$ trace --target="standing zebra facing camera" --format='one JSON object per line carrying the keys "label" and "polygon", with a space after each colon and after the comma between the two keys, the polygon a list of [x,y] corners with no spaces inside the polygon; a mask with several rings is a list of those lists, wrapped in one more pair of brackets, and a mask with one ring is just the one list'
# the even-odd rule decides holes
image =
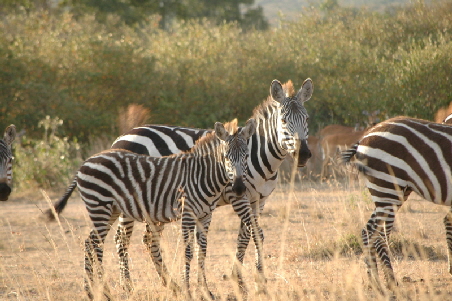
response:
{"label": "standing zebra facing camera", "polygon": [[[133,153],[125,150],[115,149],[104,151],[87,159],[80,168],[73,182],[65,194],[54,206],[55,212],[59,214],[64,208],[72,191],[77,185],[94,227],[85,243],[85,270],[88,276],[85,285],[89,297],[93,299],[92,287],[95,281],[102,281],[102,272],[103,244],[109,230],[119,215],[144,223],[154,232],[151,249],[160,249],[158,237],[165,224],[182,218],[182,235],[185,246],[184,290],[189,295],[189,282],[190,262],[193,256],[193,244],[195,228],[200,252],[198,258],[200,270],[198,279],[207,296],[214,297],[207,287],[204,265],[207,247],[207,234],[213,212],[224,189],[228,183],[232,183],[232,191],[239,197],[243,195],[246,189],[244,182],[246,178],[248,146],[247,141],[254,132],[256,125],[254,119],[250,119],[243,128],[215,123],[215,132],[207,135],[198,141],[192,149],[180,154],[157,158]],[[173,289],[178,290],[178,286],[169,279],[168,271],[162,260],[160,252],[152,258],[165,284],[170,281]],[[107,300],[111,298],[107,288],[103,288],[103,293]],[[97,278],[94,277],[94,268],[97,263]],[[48,217],[54,217],[52,211],[48,211]],[[128,288],[132,289],[130,282]]]}
{"label": "standing zebra facing camera", "polygon": [[[251,238],[254,242],[256,250],[256,262],[258,289],[265,291],[265,280],[262,251],[262,245],[264,240],[263,231],[258,223],[258,218],[264,207],[266,200],[277,186],[278,170],[287,155],[294,156],[300,167],[305,166],[307,161],[311,157],[311,153],[307,145],[309,116],[303,104],[311,98],[313,91],[312,81],[308,78],[303,83],[299,91],[295,94],[293,90],[293,85],[291,81],[283,85],[275,79],[271,84],[269,98],[255,108],[252,117],[256,120],[257,126],[255,134],[248,141],[248,150],[249,154],[247,163],[249,174],[245,182],[247,189],[247,198],[238,198],[231,190],[231,183],[226,187],[217,206],[231,205],[241,220],[237,241],[236,259],[242,265],[245,253]],[[145,125],[133,129],[121,136],[113,143],[112,148],[120,148],[157,157],[177,153],[188,150],[198,138],[206,134],[209,130],[160,125]],[[118,233],[125,233],[128,237],[133,233],[133,220],[120,217]],[[245,289],[239,267],[234,262],[233,274],[241,288]],[[153,235],[148,228],[144,240]],[[121,271],[121,275],[127,275],[127,271]],[[119,250],[128,246],[118,246]],[[120,241],[128,242],[127,237]]]}
{"label": "standing zebra facing camera", "polygon": [[[385,279],[390,290],[394,291],[397,284],[389,256],[388,241],[394,224],[395,214],[413,191],[425,199],[436,204],[451,207],[452,203],[452,125],[436,123],[424,120],[406,117],[396,117],[380,123],[368,130],[359,141],[350,149],[342,153],[342,157],[346,164],[354,165],[366,178],[366,185],[376,207],[362,233],[362,237],[367,256],[365,260],[370,283],[382,292],[382,288],[378,277],[377,258],[382,263]],[[452,208],[444,219],[449,256],[449,272],[452,273]]]}
{"label": "standing zebra facing camera", "polygon": [[0,201],[7,201],[9,197],[11,192],[12,178],[12,162],[13,158],[11,146],[16,137],[16,129],[14,125],[9,125],[5,130],[4,134],[3,139],[0,140]]}

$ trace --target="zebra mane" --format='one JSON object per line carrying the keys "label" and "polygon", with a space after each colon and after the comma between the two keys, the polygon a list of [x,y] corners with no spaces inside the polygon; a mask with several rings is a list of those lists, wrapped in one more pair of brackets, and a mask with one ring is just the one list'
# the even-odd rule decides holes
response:
{"label": "zebra mane", "polygon": [[287,82],[282,85],[284,93],[285,93],[286,97],[290,97],[291,98],[295,96],[295,90],[293,84],[294,83],[290,80],[287,81]]}
{"label": "zebra mane", "polygon": [[273,106],[275,106],[275,102],[272,98],[271,96],[268,96],[267,100],[263,101],[262,103],[255,107],[253,111],[252,118],[254,118],[257,120],[264,118],[264,119],[268,118],[268,107]]}
{"label": "zebra mane", "polygon": [[[190,149],[186,151],[181,152],[186,154],[193,153],[198,149],[202,149],[205,145],[207,145],[212,142],[212,140],[216,139],[216,136],[214,131],[208,133],[203,137],[196,141],[194,146]],[[224,124],[225,129],[227,130],[230,135],[231,135],[237,132],[239,128],[237,125],[237,120],[235,119],[232,121]]]}
{"label": "zebra mane", "polygon": [[[274,102],[273,98],[269,95],[266,100],[265,100],[260,104],[254,108],[252,116],[252,118],[254,118],[257,120],[261,117],[265,119],[269,118],[268,117],[268,107],[273,106],[274,106]],[[287,98],[291,98],[295,96],[295,92],[292,81],[288,80],[287,82],[282,85],[284,93],[286,97]]]}

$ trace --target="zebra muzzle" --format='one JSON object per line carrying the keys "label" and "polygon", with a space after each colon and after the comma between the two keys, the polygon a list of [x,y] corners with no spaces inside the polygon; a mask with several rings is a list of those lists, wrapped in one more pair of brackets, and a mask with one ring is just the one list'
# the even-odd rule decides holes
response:
{"label": "zebra muzzle", "polygon": [[312,156],[311,152],[308,147],[306,139],[301,141],[297,143],[298,162],[297,166],[300,167],[304,167],[306,164],[308,160]]}
{"label": "zebra muzzle", "polygon": [[11,192],[11,189],[8,184],[4,183],[0,183],[0,201],[7,201],[9,196]]}
{"label": "zebra muzzle", "polygon": [[246,187],[243,180],[243,177],[237,177],[234,182],[232,188],[233,192],[239,197],[243,195],[246,191]]}

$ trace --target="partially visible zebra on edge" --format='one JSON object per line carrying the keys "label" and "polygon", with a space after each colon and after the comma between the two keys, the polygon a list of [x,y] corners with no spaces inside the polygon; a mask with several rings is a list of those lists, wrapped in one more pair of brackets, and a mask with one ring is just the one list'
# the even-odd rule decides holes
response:
{"label": "partially visible zebra on edge", "polygon": [[5,130],[4,134],[3,139],[0,140],[0,201],[7,201],[9,196],[11,192],[12,178],[12,164],[13,158],[11,146],[16,137],[16,127],[13,125],[9,125]]}
{"label": "partially visible zebra on edge", "polygon": [[[395,213],[403,204],[413,191],[425,199],[439,205],[452,206],[452,185],[451,181],[452,159],[452,125],[442,124],[403,116],[390,119],[378,124],[367,131],[357,144],[347,151],[342,152],[342,157],[345,163],[355,166],[366,178],[366,185],[376,207],[362,232],[362,237],[366,254],[365,261],[370,283],[382,292],[382,287],[378,278],[377,257],[383,265],[384,276],[389,289],[393,292],[397,284],[389,256],[388,241],[394,224]],[[444,219],[448,249],[449,265],[449,273],[452,273],[452,207]],[[355,160],[351,161],[354,156]]]}
{"label": "partially visible zebra on edge", "polygon": [[[245,252],[252,237],[256,250],[256,268],[258,272],[256,279],[259,291],[265,291],[265,280],[262,251],[263,238],[263,231],[260,227],[257,219],[264,208],[265,202],[277,185],[278,169],[288,155],[297,156],[298,166],[303,167],[312,155],[307,145],[309,116],[303,104],[311,98],[313,91],[313,82],[308,78],[303,83],[299,91],[295,94],[291,80],[283,85],[277,80],[273,80],[270,87],[270,96],[262,103],[255,108],[252,117],[256,119],[257,125],[256,133],[248,140],[249,148],[248,164],[249,174],[245,183],[247,187],[247,198],[237,198],[231,191],[230,183],[226,188],[217,206],[230,204],[241,219],[240,229],[238,235],[236,257],[238,263],[243,264]],[[112,148],[121,148],[154,156],[160,156],[187,150],[193,145],[194,141],[205,134],[208,130],[162,125],[145,125],[133,129],[121,136],[113,143]],[[120,232],[130,236],[133,230],[133,220],[120,217],[118,227]],[[234,262],[233,273],[241,289],[246,290],[239,268]],[[248,223],[250,214],[254,217],[252,226]],[[144,239],[153,234],[147,229]],[[127,275],[127,271],[121,271],[121,275]],[[127,237],[123,241],[130,241]],[[250,231],[255,226],[256,230]]]}
{"label": "partially visible zebra on edge", "polygon": [[[256,125],[254,119],[249,119],[244,128],[226,125],[227,131],[221,122],[215,123],[215,132],[198,141],[190,151],[172,156],[158,158],[136,154],[126,150],[114,149],[102,152],[87,159],[80,168],[74,180],[63,197],[54,206],[55,212],[59,214],[64,208],[73,190],[77,185],[94,227],[85,243],[85,270],[88,277],[85,281],[85,288],[90,299],[94,298],[92,291],[93,284],[102,279],[103,244],[110,228],[119,215],[146,223],[147,228],[152,229],[152,234],[148,247],[153,254],[153,259],[159,274],[165,283],[170,281],[168,272],[160,254],[159,235],[166,223],[182,219],[182,234],[185,245],[185,263],[184,276],[185,292],[189,295],[189,282],[190,262],[193,256],[193,244],[195,227],[199,247],[198,264],[200,269],[198,280],[208,296],[213,298],[212,292],[208,291],[204,267],[207,245],[207,234],[212,215],[224,188],[229,182],[233,182],[232,191],[241,197],[246,189],[244,184],[247,168],[247,140],[254,133]],[[108,288],[102,288],[102,283],[100,289],[109,301],[111,297]],[[124,237],[120,232],[115,235],[116,242]],[[171,281],[172,289],[179,290],[178,285]],[[94,277],[93,263],[97,270],[98,278]],[[52,210],[47,212],[49,218],[54,217]],[[127,288],[132,289],[130,282]]]}

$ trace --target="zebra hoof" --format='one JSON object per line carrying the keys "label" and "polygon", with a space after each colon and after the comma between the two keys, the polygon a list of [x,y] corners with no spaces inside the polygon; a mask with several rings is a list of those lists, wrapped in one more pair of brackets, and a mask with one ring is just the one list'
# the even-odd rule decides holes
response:
{"label": "zebra hoof", "polygon": [[200,299],[204,301],[216,300],[215,295],[214,297],[213,293],[208,290],[206,291],[202,294]]}
{"label": "zebra hoof", "polygon": [[256,290],[256,294],[261,295],[268,295],[268,292],[265,286],[263,286],[257,285]]}
{"label": "zebra hoof", "polygon": [[131,294],[134,290],[134,288],[131,281],[129,280],[125,281],[124,281],[120,283],[120,284],[122,288],[127,294]]}

